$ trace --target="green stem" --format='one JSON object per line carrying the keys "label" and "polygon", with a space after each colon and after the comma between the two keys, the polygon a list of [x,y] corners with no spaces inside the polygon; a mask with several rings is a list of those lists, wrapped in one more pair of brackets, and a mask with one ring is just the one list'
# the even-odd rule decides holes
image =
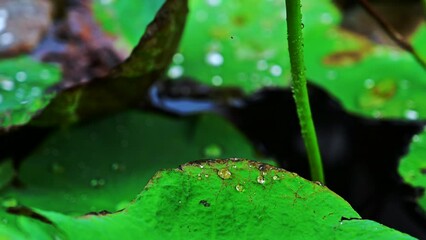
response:
{"label": "green stem", "polygon": [[306,81],[304,59],[302,27],[303,29],[302,19],[301,4],[301,0],[286,0],[288,39],[292,77],[292,85],[293,95],[296,104],[302,135],[307,152],[310,166],[312,180],[324,183],[324,177],[322,163],[314,125],[311,113],[308,93]]}

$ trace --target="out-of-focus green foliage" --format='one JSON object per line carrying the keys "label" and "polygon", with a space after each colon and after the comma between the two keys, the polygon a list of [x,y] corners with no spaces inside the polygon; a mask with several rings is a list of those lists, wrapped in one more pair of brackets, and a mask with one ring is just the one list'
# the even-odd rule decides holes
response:
{"label": "out-of-focus green foliage", "polygon": [[[403,178],[405,182],[416,188],[426,189],[426,162],[425,158],[426,154],[426,131],[419,134],[414,136],[408,155],[404,157],[401,161],[398,169],[399,173]],[[417,200],[422,209],[426,212],[426,195],[424,194]]]}
{"label": "out-of-focus green foliage", "polygon": [[28,159],[24,161],[19,172],[19,177],[23,182],[24,188],[10,188],[2,192],[0,200],[6,202],[15,202],[29,206],[76,215],[103,210],[114,211],[122,208],[134,198],[157,170],[164,168],[169,168],[195,159],[208,158],[241,157],[259,160],[249,142],[225,120],[213,115],[207,115],[184,120],[174,120],[149,113],[130,112],[88,125],[69,130],[60,131],[52,136]]}
{"label": "out-of-focus green foliage", "polygon": [[[303,2],[304,33],[307,76],[311,82],[321,86],[339,99],[347,110],[359,115],[376,118],[413,119],[426,118],[426,107],[423,94],[426,90],[426,73],[410,54],[396,47],[375,44],[365,37],[340,28],[341,14],[331,2],[326,0],[308,0]],[[272,0],[263,2],[253,1],[249,3],[241,1],[190,1],[191,9],[182,42],[168,73],[170,77],[178,77],[182,75],[188,75],[208,84],[218,86],[239,86],[248,92],[267,86],[287,86],[290,81],[288,53],[286,42],[285,10],[284,1]],[[423,24],[414,37],[414,45],[422,55],[426,57],[426,28]]]}
{"label": "out-of-focus green foliage", "polygon": [[101,25],[105,31],[117,39],[116,44],[117,47],[126,53],[130,53],[132,49],[136,46],[140,38],[143,34],[147,25],[153,20],[156,12],[158,11],[165,0],[150,0],[136,1],[110,0],[92,0],[92,6],[95,17]]}
{"label": "out-of-focus green foliage", "polygon": [[41,63],[29,57],[19,57],[0,61],[0,127],[5,128],[28,123],[35,114],[46,106],[55,93],[47,93],[46,90],[54,85],[61,79],[61,75],[59,67],[49,64]]}

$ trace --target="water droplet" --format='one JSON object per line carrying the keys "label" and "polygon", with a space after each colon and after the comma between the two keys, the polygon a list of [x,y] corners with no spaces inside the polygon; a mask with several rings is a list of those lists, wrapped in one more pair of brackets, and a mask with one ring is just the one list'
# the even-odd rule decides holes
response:
{"label": "water droplet", "polygon": [[237,184],[235,188],[238,192],[242,192],[244,189],[242,185],[238,184],[238,186]]}
{"label": "water droplet", "polygon": [[265,182],[264,176],[260,175],[262,176],[258,176],[257,178],[257,182],[261,184],[264,184]]}
{"label": "water droplet", "polygon": [[324,24],[331,24],[333,20],[332,15],[329,13],[322,13],[320,17],[320,22]]}
{"label": "water droplet", "polygon": [[106,183],[106,181],[104,179],[100,178],[94,178],[96,179],[93,179],[90,181],[90,185],[95,188],[99,188],[104,186]]}
{"label": "water droplet", "polygon": [[204,165],[200,165],[200,168],[203,169],[204,167]]}
{"label": "water droplet", "polygon": [[218,171],[218,176],[223,179],[227,179],[231,178],[231,174],[232,175],[230,171],[227,169],[225,168]]}
{"label": "water droplet", "polygon": [[25,96],[25,90],[21,88],[20,88],[16,90],[15,93],[15,97],[18,99],[22,100]]}
{"label": "water droplet", "polygon": [[175,65],[175,66],[170,67],[167,74],[168,74],[169,77],[174,79],[177,78],[181,77],[182,76],[184,72],[184,68],[183,67],[179,65]]}
{"label": "water droplet", "polygon": [[1,32],[6,29],[7,24],[8,12],[6,9],[0,8],[0,32]]}
{"label": "water droplet", "polygon": [[211,6],[217,6],[221,4],[221,0],[207,0],[207,4]]}
{"label": "water droplet", "polygon": [[301,26],[302,29],[306,26],[302,23]]}
{"label": "water droplet", "polygon": [[221,66],[223,64],[224,60],[223,56],[220,53],[216,52],[211,52],[207,54],[206,58],[206,62],[211,65],[214,66]]}
{"label": "water droplet", "polygon": [[222,150],[219,145],[213,144],[209,145],[204,149],[204,156],[208,158],[218,158],[220,157],[222,153]]}
{"label": "water droplet", "polygon": [[276,180],[274,181],[279,180],[279,177],[275,175],[273,176],[273,180]]}
{"label": "water droplet", "polygon": [[118,163],[113,163],[111,166],[112,170],[116,171],[120,171],[120,172],[125,170],[126,169],[125,165]]}
{"label": "water droplet", "polygon": [[314,181],[315,184],[320,186],[324,186],[321,182],[317,181]]}
{"label": "water droplet", "polygon": [[60,174],[64,172],[65,170],[65,168],[61,165],[60,164],[55,162],[55,163],[52,164],[51,169],[54,174]]}
{"label": "water droplet", "polygon": [[278,65],[273,65],[270,69],[270,73],[274,76],[278,77],[279,76],[282,74],[282,68]]}
{"label": "water droplet", "polygon": [[267,70],[268,69],[268,65],[266,61],[267,60],[259,60],[257,63],[257,69],[261,71]]}
{"label": "water droplet", "polygon": [[0,35],[0,45],[6,46],[9,45],[13,43],[15,37],[14,37],[12,33],[8,32],[6,32]]}
{"label": "water droplet", "polygon": [[104,5],[106,5],[111,4],[113,0],[100,0],[100,3]]}
{"label": "water droplet", "polygon": [[414,135],[412,139],[413,142],[417,142],[417,143],[422,141],[421,137],[418,135]]}
{"label": "water droplet", "polygon": [[207,178],[210,176],[207,174],[204,175],[206,179]]}
{"label": "water droplet", "polygon": [[176,53],[173,57],[173,63],[176,64],[182,64],[184,60],[184,58],[183,54],[179,53]]}
{"label": "water droplet", "polygon": [[419,113],[417,111],[413,110],[406,110],[404,115],[405,115],[406,118],[410,120],[417,120],[419,117]]}
{"label": "water droplet", "polygon": [[378,110],[377,110],[373,112],[373,117],[377,119],[382,117],[382,112]]}
{"label": "water droplet", "polygon": [[42,93],[42,92],[41,88],[37,87],[32,87],[30,93],[31,96],[36,97],[40,96]]}
{"label": "water droplet", "polygon": [[223,80],[221,76],[216,75],[212,77],[212,84],[215,86],[221,86],[223,82]]}
{"label": "water droplet", "polygon": [[27,80],[27,74],[25,72],[21,71],[20,71],[16,73],[15,77],[18,82],[23,82]]}
{"label": "water droplet", "polygon": [[372,79],[366,79],[364,82],[364,87],[368,89],[370,89],[374,87],[375,83],[376,82]]}
{"label": "water droplet", "polygon": [[7,91],[10,91],[14,89],[15,83],[13,81],[6,79],[2,80],[0,80],[0,82],[1,88]]}

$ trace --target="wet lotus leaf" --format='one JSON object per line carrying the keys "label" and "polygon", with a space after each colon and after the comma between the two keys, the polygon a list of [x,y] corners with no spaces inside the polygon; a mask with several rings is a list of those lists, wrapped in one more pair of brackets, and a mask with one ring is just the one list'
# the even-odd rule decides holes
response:
{"label": "wet lotus leaf", "polygon": [[134,239],[136,235],[149,239],[273,239],[279,236],[289,236],[293,239],[415,239],[407,235],[368,220],[362,220],[346,201],[325,187],[308,181],[292,173],[263,164],[245,160],[230,159],[224,160],[191,163],[183,165],[178,169],[165,170],[157,172],[132,204],[125,209],[112,214],[104,213],[88,215],[76,218],[53,212],[41,210],[34,211],[52,222],[68,239],[116,239],[118,235],[122,239]]}
{"label": "wet lotus leaf", "polygon": [[0,210],[0,220],[3,222],[0,225],[0,239],[29,240],[39,240],[62,239],[66,239],[62,233],[56,228],[53,225],[41,222],[38,220],[22,216],[6,215],[1,208]]}
{"label": "wet lotus leaf", "polygon": [[[399,173],[402,177],[406,183],[414,187],[422,189],[426,189],[426,163],[425,159],[426,153],[426,131],[419,134],[414,136],[409,152],[401,161],[398,169]],[[422,209],[426,212],[426,194],[422,193],[424,194],[417,200]]]}
{"label": "wet lotus leaf", "polygon": [[165,3],[157,14],[155,18],[149,25],[146,32],[142,37],[128,59],[113,69],[109,75],[100,79],[94,79],[87,84],[74,87],[67,89],[59,94],[47,107],[39,118],[33,123],[40,125],[64,125],[103,115],[114,113],[139,104],[146,100],[146,93],[152,83],[160,78],[170,62],[179,42],[185,22],[188,9],[187,0],[179,1],[170,0]]}
{"label": "wet lotus leaf", "polygon": [[184,75],[191,76],[211,85],[218,86],[239,86],[245,90],[251,92],[265,86],[278,85],[288,85],[290,77],[290,69],[286,39],[285,2],[280,0],[266,1],[248,0],[250,1],[190,1],[190,11],[178,53],[174,56],[172,64],[168,72],[169,77],[175,78]]}
{"label": "wet lotus leaf", "polygon": [[[338,28],[337,23],[341,21],[339,14],[334,14],[330,9],[321,15],[317,16],[317,20],[322,19],[328,19],[329,23],[322,26],[316,26],[316,30],[323,33],[320,35],[306,27],[305,36],[306,41],[307,63],[308,77],[315,83],[325,88],[340,100],[346,109],[353,113],[368,117],[415,120],[421,118],[426,118],[426,105],[424,105],[424,92],[426,88],[426,72],[418,62],[408,53],[396,47],[376,45],[363,37]],[[420,52],[424,52],[425,45],[414,45]],[[318,48],[318,42],[326,42],[329,44],[323,44]],[[314,19],[315,15],[306,16],[307,22],[310,17]],[[317,8],[313,3],[311,8]],[[422,26],[421,31],[426,30]]]}
{"label": "wet lotus leaf", "polygon": [[154,18],[155,14],[165,1],[163,0],[146,0],[142,1],[114,0],[92,0],[92,6],[95,17],[100,24],[104,31],[116,37],[116,46],[124,51],[128,53],[136,46],[146,27]]}
{"label": "wet lotus leaf", "polygon": [[[426,90],[426,73],[410,54],[396,47],[375,44],[365,37],[340,28],[341,14],[331,2],[326,0],[308,0],[303,2],[304,39],[307,75],[312,82],[326,89],[340,100],[347,110],[362,116],[404,119],[426,118],[426,105],[422,104],[424,100],[423,94]],[[290,72],[286,39],[285,5],[284,1],[273,0],[265,2],[253,1],[249,3],[241,1],[191,1],[188,21],[178,53],[173,57],[173,62],[168,71],[169,77],[178,77],[182,75],[192,76],[208,84],[219,86],[239,86],[245,90],[251,92],[265,86],[288,86],[290,79]],[[415,46],[423,56],[426,56],[426,30],[424,24],[418,31],[413,41]]]}
{"label": "wet lotus leaf", "polygon": [[17,189],[10,187],[2,191],[0,195],[0,201],[9,206],[19,204],[76,215],[84,214],[88,212],[105,210],[115,211],[126,206],[143,187],[157,170],[164,168],[170,168],[185,162],[189,159],[242,157],[260,160],[256,155],[249,142],[229,123],[218,116],[208,115],[186,119],[172,119],[152,114],[136,112],[129,112],[102,120],[102,121],[57,132],[52,136],[31,156],[23,162],[18,175],[25,187]]}
{"label": "wet lotus leaf", "polygon": [[47,89],[57,83],[61,78],[61,73],[59,67],[49,64],[41,63],[29,57],[18,57],[13,59],[0,60],[0,128],[6,128],[18,125],[24,125],[39,111],[45,107],[49,102],[53,95],[46,92]]}

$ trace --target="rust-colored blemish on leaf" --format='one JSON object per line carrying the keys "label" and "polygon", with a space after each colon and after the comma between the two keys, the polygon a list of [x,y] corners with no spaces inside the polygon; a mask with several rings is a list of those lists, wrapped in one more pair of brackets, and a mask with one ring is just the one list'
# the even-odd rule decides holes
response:
{"label": "rust-colored blemish on leaf", "polygon": [[327,65],[336,66],[348,66],[360,61],[363,57],[365,52],[359,50],[356,50],[352,51],[347,51],[337,52],[330,55],[325,56],[323,59],[323,63]]}

